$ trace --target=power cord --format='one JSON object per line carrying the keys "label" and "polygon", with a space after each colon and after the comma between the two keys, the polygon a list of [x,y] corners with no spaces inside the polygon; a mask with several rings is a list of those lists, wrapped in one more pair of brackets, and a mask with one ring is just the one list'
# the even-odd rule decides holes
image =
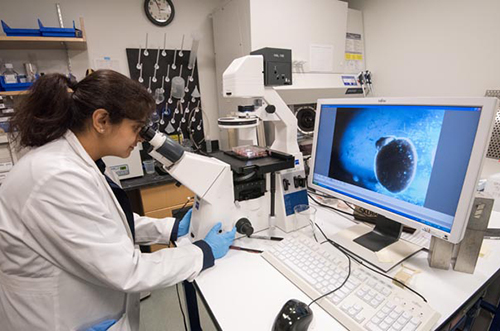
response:
{"label": "power cord", "polygon": [[[342,201],[352,210],[354,211],[352,212],[356,212],[355,208],[353,207],[347,202],[343,200]],[[357,211],[366,216],[369,216],[360,211]]]}
{"label": "power cord", "polygon": [[185,313],[184,313],[180,297],[179,290],[178,285],[179,287],[179,283],[176,284],[176,289],[179,305],[183,318],[184,327],[185,331],[189,330],[187,328]]}
{"label": "power cord", "polygon": [[339,251],[343,253],[346,257],[348,260],[348,273],[345,279],[343,282],[341,282],[343,283],[333,290],[330,291],[318,297],[311,302],[308,306],[309,307],[314,303],[321,299],[322,298],[331,294],[335,292],[344,286],[348,280],[351,274],[351,259],[348,254],[347,254],[343,251],[339,249]]}
{"label": "power cord", "polygon": [[[315,202],[319,205],[323,207],[331,209],[338,213],[341,212],[347,215],[354,217],[354,220],[350,218],[345,217],[344,215],[339,215],[355,223],[358,221],[366,223],[375,224],[375,218],[371,215],[365,212],[361,209],[357,210],[353,207],[347,201],[328,195],[324,194],[320,194],[312,189],[308,188],[308,196]],[[353,210],[353,214],[348,213],[340,210],[328,205],[322,203],[313,198],[310,193],[323,198],[333,198],[344,202],[349,208]],[[415,229],[408,226],[404,226],[402,231],[412,234],[415,232]],[[357,219],[354,213],[357,213],[366,219],[358,217]]]}
{"label": "power cord", "polygon": [[[357,212],[366,217],[370,217],[371,216],[365,213],[361,210],[355,210],[355,208],[348,202],[344,200],[340,199],[336,197],[325,194],[321,194],[309,188],[308,189],[308,193],[311,193],[323,198],[331,198],[339,200],[345,203],[353,212]],[[347,213],[349,215],[354,216],[353,214]]]}
{"label": "power cord", "polygon": [[[180,220],[183,218],[181,217],[177,217],[178,213],[178,212],[182,212],[182,211],[187,205],[187,204],[193,200],[194,200],[194,197],[187,197],[186,201],[180,208],[176,209],[175,214],[176,215],[172,215],[177,219]],[[185,213],[183,213],[182,215],[183,217]]]}
{"label": "power cord", "polygon": [[194,197],[187,197],[187,199],[185,203],[183,204],[181,208],[178,208],[181,210],[185,208],[187,204],[193,200],[194,200]]}
{"label": "power cord", "polygon": [[423,296],[419,293],[411,288],[400,281],[377,270],[370,267],[354,256],[349,252],[345,250],[345,248],[340,245],[336,243],[332,240],[328,238],[321,228],[316,222],[315,224],[316,226],[329,243],[340,251],[344,252],[343,253],[351,258],[359,264],[370,270],[391,280],[399,284],[405,288],[406,288],[418,296],[425,302],[427,303],[427,301],[424,296]]}
{"label": "power cord", "polygon": [[308,192],[308,195],[314,202],[323,207],[330,209],[339,214],[343,214],[343,215],[340,215],[352,221],[352,219],[345,217],[344,215],[353,216],[352,214],[347,212],[333,207],[320,202],[317,200]]}

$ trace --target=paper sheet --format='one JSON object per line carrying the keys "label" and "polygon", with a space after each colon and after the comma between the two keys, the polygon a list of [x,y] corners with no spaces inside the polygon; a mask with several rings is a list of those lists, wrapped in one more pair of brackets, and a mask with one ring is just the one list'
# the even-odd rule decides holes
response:
{"label": "paper sheet", "polygon": [[310,45],[310,72],[333,72],[333,63],[334,57],[333,53],[334,49],[333,45],[323,44],[322,45],[317,44]]}
{"label": "paper sheet", "polygon": [[361,34],[351,33],[347,32],[346,35],[345,59],[346,63],[346,68],[351,71],[359,71],[364,70],[363,55],[364,51],[363,42]]}
{"label": "paper sheet", "polygon": [[483,194],[488,197],[492,198],[495,200],[493,208],[494,211],[500,211],[500,174],[495,174],[488,178],[487,183],[486,181],[484,192]]}
{"label": "paper sheet", "polygon": [[383,249],[375,253],[379,262],[384,263],[393,263],[394,261],[390,251],[391,250]]}

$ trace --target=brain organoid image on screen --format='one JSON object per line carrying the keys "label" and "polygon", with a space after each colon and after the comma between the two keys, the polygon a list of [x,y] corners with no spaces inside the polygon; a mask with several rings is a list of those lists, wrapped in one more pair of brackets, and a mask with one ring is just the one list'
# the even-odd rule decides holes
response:
{"label": "brain organoid image on screen", "polygon": [[417,205],[423,206],[429,183],[444,116],[444,111],[421,107],[412,109],[395,107],[345,108],[338,108],[333,135],[332,157],[329,177]]}
{"label": "brain organoid image on screen", "polygon": [[416,148],[410,138],[390,136],[381,138],[376,142],[377,152],[375,158],[374,172],[379,183],[385,188],[391,192],[398,193],[406,189],[412,182],[416,173],[417,163],[418,158]]}

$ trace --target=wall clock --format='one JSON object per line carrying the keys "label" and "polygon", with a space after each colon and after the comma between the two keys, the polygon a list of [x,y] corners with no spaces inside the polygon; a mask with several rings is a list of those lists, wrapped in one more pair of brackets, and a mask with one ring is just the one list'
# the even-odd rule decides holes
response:
{"label": "wall clock", "polygon": [[146,15],[150,21],[154,24],[158,26],[165,26],[171,23],[175,15],[175,11],[174,6],[171,0],[145,0],[144,4],[144,8]]}

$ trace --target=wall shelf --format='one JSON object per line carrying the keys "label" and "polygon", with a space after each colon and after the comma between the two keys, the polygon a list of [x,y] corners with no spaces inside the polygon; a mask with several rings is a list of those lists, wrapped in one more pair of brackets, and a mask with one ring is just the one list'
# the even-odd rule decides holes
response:
{"label": "wall shelf", "polygon": [[87,50],[87,44],[83,18],[80,18],[80,28],[82,32],[82,38],[47,37],[18,37],[0,36],[0,49],[65,49],[65,47],[74,50]]}
{"label": "wall shelf", "polygon": [[[0,91],[0,96],[16,96],[25,95],[29,93],[30,91],[28,88],[27,90],[13,91]],[[69,87],[68,89],[68,93],[73,92]]]}
{"label": "wall shelf", "polygon": [[14,96],[23,95],[28,93],[28,90],[23,90],[21,91],[0,91],[0,96]]}

